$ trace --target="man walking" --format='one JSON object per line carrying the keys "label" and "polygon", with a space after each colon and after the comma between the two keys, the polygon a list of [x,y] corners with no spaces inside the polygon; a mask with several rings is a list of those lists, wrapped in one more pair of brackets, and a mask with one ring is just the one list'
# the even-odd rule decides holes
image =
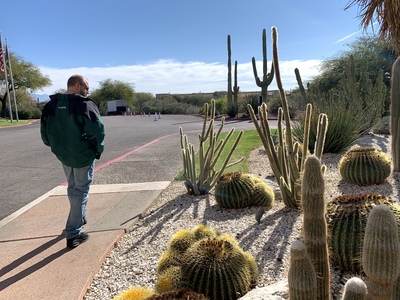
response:
{"label": "man walking", "polygon": [[89,83],[87,79],[81,75],[72,75],[67,82],[67,90],[65,94],[56,94],[50,96],[50,100],[44,107],[41,118],[41,137],[45,145],[50,146],[52,151],[61,162],[68,182],[68,187],[67,191],[70,204],[70,211],[67,219],[65,231],[67,242],[67,247],[74,248],[78,246],[89,238],[89,233],[81,232],[82,226],[86,224],[86,206],[88,199],[90,186],[92,182],[93,178],[95,159],[99,159],[104,149],[104,142],[105,132],[98,108],[95,102],[86,97],[89,93]]}

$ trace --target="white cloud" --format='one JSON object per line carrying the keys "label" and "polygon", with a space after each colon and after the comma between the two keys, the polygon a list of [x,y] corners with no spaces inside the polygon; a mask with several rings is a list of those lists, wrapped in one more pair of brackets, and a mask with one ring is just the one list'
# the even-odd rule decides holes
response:
{"label": "white cloud", "polygon": [[[153,94],[164,93],[189,93],[223,91],[227,89],[227,65],[219,63],[189,62],[184,63],[173,60],[161,60],[144,65],[125,65],[113,67],[97,67],[91,68],[85,67],[65,69],[57,69],[45,67],[39,67],[42,73],[49,76],[52,81],[52,85],[37,93],[52,94],[57,90],[62,88],[65,89],[67,79],[73,74],[81,74],[89,79],[91,91],[99,87],[99,82],[109,78],[126,82],[133,83],[136,92],[148,92]],[[280,69],[283,87],[288,90],[297,87],[297,84],[294,72],[295,67],[299,69],[304,82],[319,74],[319,66],[322,61],[316,60],[295,60],[280,62]],[[251,62],[244,64],[238,64],[238,83],[241,91],[255,91],[259,90],[255,83]],[[262,78],[262,63],[260,60],[257,64],[258,77]],[[275,78],[269,89],[277,89]],[[232,65],[232,85],[233,83],[233,73],[234,65]],[[268,72],[271,67],[271,62],[268,62]]]}

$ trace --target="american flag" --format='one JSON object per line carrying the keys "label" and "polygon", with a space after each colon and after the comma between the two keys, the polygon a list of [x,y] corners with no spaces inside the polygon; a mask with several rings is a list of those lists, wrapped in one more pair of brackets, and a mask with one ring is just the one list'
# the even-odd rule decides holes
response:
{"label": "american flag", "polygon": [[4,56],[5,52],[2,44],[1,37],[0,40],[0,72],[4,72],[5,64],[5,54]]}

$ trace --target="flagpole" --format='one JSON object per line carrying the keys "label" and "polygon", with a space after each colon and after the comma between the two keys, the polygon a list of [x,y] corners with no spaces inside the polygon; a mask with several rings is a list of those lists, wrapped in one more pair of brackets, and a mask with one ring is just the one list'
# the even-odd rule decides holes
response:
{"label": "flagpole", "polygon": [[11,79],[11,83],[12,87],[13,97],[15,109],[16,117],[18,123],[19,119],[19,118],[17,105],[15,91],[13,79],[13,77],[11,65],[11,57],[8,50],[8,40],[9,39],[5,38],[6,44],[6,58],[8,61],[10,75]]}
{"label": "flagpole", "polygon": [[12,113],[10,96],[9,91],[8,80],[6,64],[4,54],[2,43],[1,30],[0,33],[0,50],[2,58],[2,59],[4,66],[4,73],[6,85],[6,91],[8,99],[9,108],[9,112],[11,124],[13,122],[13,118]]}

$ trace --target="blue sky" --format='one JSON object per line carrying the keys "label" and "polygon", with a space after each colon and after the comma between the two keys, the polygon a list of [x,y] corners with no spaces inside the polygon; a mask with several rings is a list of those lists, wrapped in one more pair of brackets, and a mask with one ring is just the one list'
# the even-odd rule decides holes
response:
{"label": "blue sky", "polygon": [[[342,51],[348,50],[347,45],[362,36],[357,7],[344,11],[347,0],[322,1],[318,0],[289,1],[279,0],[205,0],[201,1],[185,0],[103,0],[69,1],[37,0],[33,1],[13,0],[3,4],[0,25],[3,41],[7,37],[9,49],[40,68],[42,73],[49,76],[54,84],[36,93],[50,94],[60,88],[65,88],[67,77],[78,72],[88,78],[92,89],[99,87],[99,82],[108,78],[133,83],[137,92],[164,93],[189,93],[221,91],[227,89],[227,35],[231,35],[232,63],[238,60],[238,83],[242,91],[258,90],[254,80],[251,63],[253,55],[258,62],[258,74],[262,76],[262,29],[267,29],[267,53],[270,67],[272,56],[271,27],[277,26],[280,66],[284,88],[289,89],[296,87],[294,68],[299,68],[304,81],[318,74],[320,61],[328,59]],[[275,82],[269,88],[277,88]]]}

